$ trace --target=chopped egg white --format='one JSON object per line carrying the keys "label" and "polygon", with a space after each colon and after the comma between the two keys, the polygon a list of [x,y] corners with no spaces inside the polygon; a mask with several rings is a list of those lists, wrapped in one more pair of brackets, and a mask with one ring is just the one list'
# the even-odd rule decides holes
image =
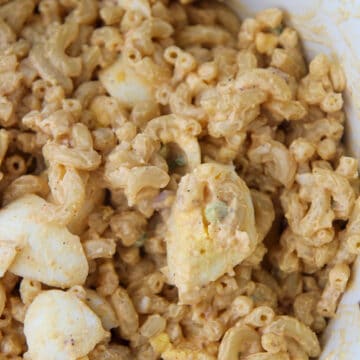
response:
{"label": "chopped egg white", "polygon": [[29,307],[26,314],[24,324],[24,331],[28,347],[27,358],[34,360],[75,360],[87,355],[96,345],[99,342],[105,338],[108,334],[103,328],[100,320],[94,312],[83,302],[72,293],[59,290],[51,290],[40,293],[34,300]]}
{"label": "chopped egg white", "polygon": [[88,274],[88,263],[78,236],[71,234],[65,226],[48,222],[45,215],[51,205],[37,195],[27,195],[14,201],[0,211],[0,254],[6,252],[12,255],[11,261],[7,263],[8,268],[3,270],[8,270],[16,275],[39,281],[47,285],[65,288],[84,283]]}
{"label": "chopped egg white", "polygon": [[143,77],[137,74],[127,62],[125,61],[123,56],[120,56],[116,62],[107,68],[100,72],[99,77],[102,84],[110,95],[116,98],[123,106],[128,108],[134,106],[138,103],[154,100],[154,92],[153,87],[150,82]]}

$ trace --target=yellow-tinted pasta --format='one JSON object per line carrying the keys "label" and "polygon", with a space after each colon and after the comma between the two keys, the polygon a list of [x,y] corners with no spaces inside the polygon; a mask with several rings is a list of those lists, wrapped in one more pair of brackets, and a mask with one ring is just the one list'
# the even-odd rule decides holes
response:
{"label": "yellow-tinted pasta", "polygon": [[181,0],[0,0],[0,359],[63,360],[158,360],[306,360],[320,355],[319,337],[333,316],[351,275],[350,267],[360,252],[360,210],[358,160],[346,155],[342,142],[345,117],[343,108],[346,79],[339,63],[320,53],[307,65],[297,31],[286,24],[282,10],[273,7],[241,21],[224,2]]}

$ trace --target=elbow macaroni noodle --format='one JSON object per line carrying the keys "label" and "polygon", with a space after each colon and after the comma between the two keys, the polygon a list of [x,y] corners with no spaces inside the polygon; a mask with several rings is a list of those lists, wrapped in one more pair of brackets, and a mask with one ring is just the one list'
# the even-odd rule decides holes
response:
{"label": "elbow macaroni noodle", "polygon": [[118,360],[306,360],[321,355],[319,337],[335,312],[351,276],[351,265],[360,251],[360,209],[358,160],[346,155],[341,141],[344,131],[343,92],[347,85],[339,63],[320,53],[307,66],[297,32],[284,23],[284,14],[277,8],[268,9],[241,21],[221,2],[185,0],[0,0],[0,229],[0,358],[18,360]]}

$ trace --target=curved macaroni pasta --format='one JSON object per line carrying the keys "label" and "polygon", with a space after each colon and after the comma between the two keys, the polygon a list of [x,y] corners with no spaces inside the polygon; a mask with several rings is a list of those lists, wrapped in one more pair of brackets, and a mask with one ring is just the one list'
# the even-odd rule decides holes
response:
{"label": "curved macaroni pasta", "polygon": [[347,155],[343,142],[346,116],[343,110],[346,79],[339,62],[321,53],[307,63],[298,32],[286,23],[286,15],[278,8],[269,8],[241,21],[225,2],[184,0],[0,0],[0,311],[0,359],[115,360],[306,360],[320,356],[319,340],[330,318],[334,316],[351,277],[351,266],[360,252],[360,209],[358,160]]}
{"label": "curved macaroni pasta", "polygon": [[242,89],[253,88],[251,87],[259,88],[269,94],[270,97],[275,100],[289,102],[292,98],[291,91],[289,86],[284,79],[275,72],[268,69],[251,69],[246,72],[238,78],[237,77],[236,84],[237,88]]}
{"label": "curved macaroni pasta", "polygon": [[320,353],[320,347],[319,342],[316,336],[306,325],[302,324],[299,320],[292,318],[288,316],[278,316],[267,328],[266,326],[265,332],[269,332],[274,333],[278,335],[290,337],[298,343],[310,357],[317,357]]}
{"label": "curved macaroni pasta", "polygon": [[159,139],[163,144],[174,143],[178,144],[179,146],[184,152],[186,156],[186,167],[185,171],[193,171],[201,162],[200,148],[196,136],[200,134],[201,130],[201,126],[196,121],[173,115],[169,115],[153,119],[149,122],[144,130],[144,134],[148,134],[156,139]]}

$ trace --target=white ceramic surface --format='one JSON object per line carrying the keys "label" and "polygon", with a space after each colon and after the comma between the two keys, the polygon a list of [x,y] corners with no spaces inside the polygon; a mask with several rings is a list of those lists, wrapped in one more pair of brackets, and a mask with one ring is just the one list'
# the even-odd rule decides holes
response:
{"label": "white ceramic surface", "polygon": [[[347,119],[346,134],[346,142],[350,153],[360,159],[360,0],[227,0],[228,4],[238,13],[241,18],[251,15],[262,9],[270,7],[278,7],[286,11],[288,16],[287,20],[298,30],[301,35],[306,53],[309,59],[319,52],[323,52],[337,59],[342,65],[346,73],[347,79],[346,104]],[[320,360],[360,360],[360,258],[354,266],[354,274],[349,287],[339,306],[336,318],[332,320],[323,337],[324,350]]]}

